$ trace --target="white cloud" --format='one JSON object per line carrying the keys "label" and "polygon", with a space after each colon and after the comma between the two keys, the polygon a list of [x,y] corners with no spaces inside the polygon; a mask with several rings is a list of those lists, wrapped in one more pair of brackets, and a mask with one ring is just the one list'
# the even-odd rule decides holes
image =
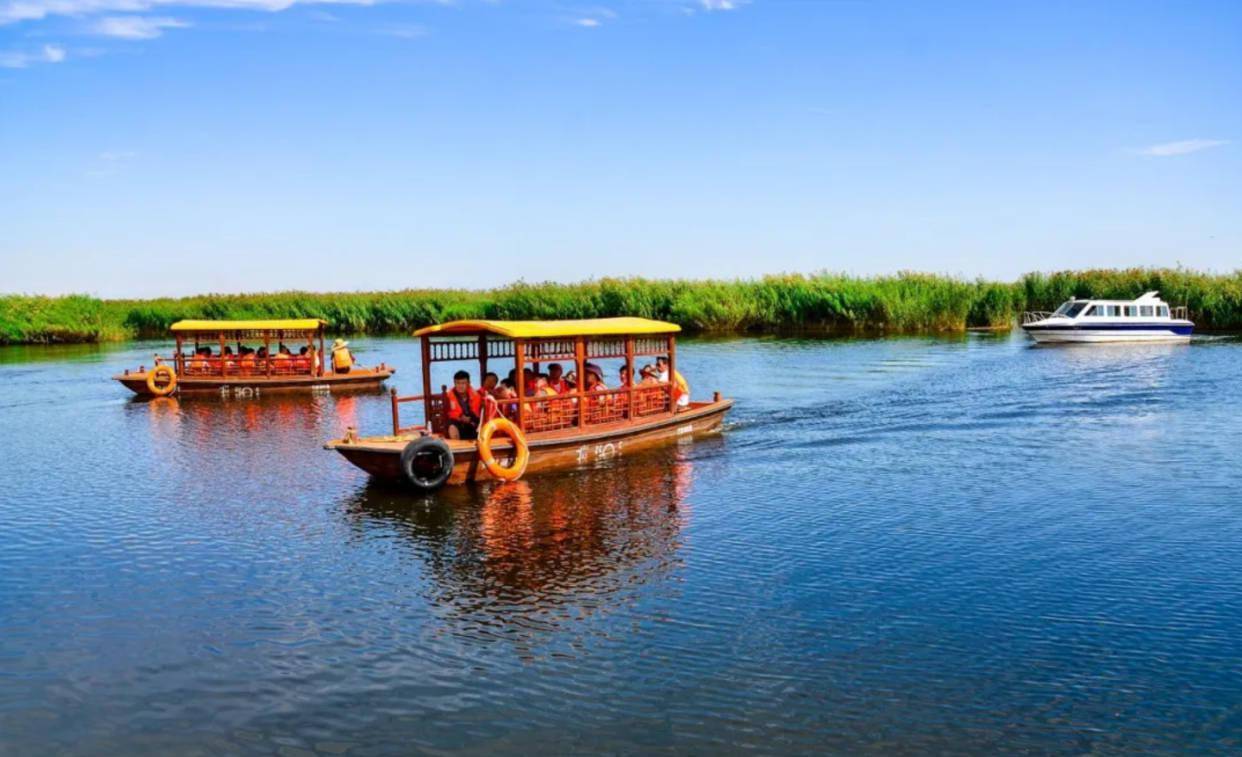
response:
{"label": "white cloud", "polygon": [[604,7],[596,7],[581,10],[583,15],[570,21],[572,24],[584,28],[597,28],[601,26],[606,22],[614,20],[618,18],[618,14],[610,8]]}
{"label": "white cloud", "polygon": [[372,5],[376,0],[0,0],[0,25],[43,19],[52,16],[80,17],[108,13],[135,13],[148,11],[155,8],[172,6],[265,11],[273,12],[285,10],[297,4],[312,5],[329,4]]}
{"label": "white cloud", "polygon": [[708,12],[721,11],[728,11],[735,10],[745,3],[747,0],[700,0],[700,4],[703,9]]}
{"label": "white cloud", "polygon": [[1143,155],[1157,157],[1179,156],[1229,144],[1229,140],[1207,139],[1192,139],[1152,145],[1141,149],[1137,152]]}
{"label": "white cloud", "polygon": [[190,26],[186,22],[168,17],[128,16],[108,16],[100,19],[91,27],[94,34],[131,40],[152,39],[161,35],[164,29],[173,28],[184,28]]}
{"label": "white cloud", "polygon": [[428,32],[427,28],[419,25],[391,25],[378,30],[381,35],[405,39],[417,39],[427,36]]}
{"label": "white cloud", "polygon": [[64,61],[67,56],[66,50],[60,46],[52,44],[46,44],[39,50],[34,52],[14,51],[0,51],[0,68],[25,68],[32,64],[39,63],[58,63]]}

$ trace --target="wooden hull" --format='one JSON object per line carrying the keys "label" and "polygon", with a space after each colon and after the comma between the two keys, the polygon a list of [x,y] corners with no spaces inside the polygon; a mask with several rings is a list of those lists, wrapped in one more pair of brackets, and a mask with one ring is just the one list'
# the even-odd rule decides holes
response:
{"label": "wooden hull", "polygon": [[[726,412],[734,405],[731,399],[712,402],[696,402],[682,412],[635,424],[616,424],[587,429],[585,433],[574,430],[542,434],[529,440],[530,459],[525,475],[590,466],[642,450],[692,439],[697,436],[720,432]],[[333,440],[324,445],[328,449],[334,449],[352,463],[378,479],[390,481],[404,481],[400,465],[401,452],[414,435],[359,438],[355,441]],[[474,442],[447,440],[454,454],[454,470],[446,484],[456,485],[493,478],[480,462]],[[492,447],[496,456],[502,460],[513,449],[506,443],[497,443]]]}
{"label": "wooden hull", "polygon": [[[276,392],[331,392],[352,391],[377,388],[394,373],[395,368],[354,370],[347,374],[330,374],[323,376],[277,376],[269,378],[264,376],[178,376],[177,395],[221,395],[239,397],[247,397]],[[136,394],[145,397],[153,397],[146,384],[147,373],[132,372],[112,377]]]}

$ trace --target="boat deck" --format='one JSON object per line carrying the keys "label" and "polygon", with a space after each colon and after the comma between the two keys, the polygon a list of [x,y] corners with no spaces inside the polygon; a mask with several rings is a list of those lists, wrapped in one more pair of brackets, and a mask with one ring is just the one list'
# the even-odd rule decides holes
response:
{"label": "boat deck", "polygon": [[[536,433],[526,437],[531,456],[527,472],[569,468],[591,464],[622,456],[627,453],[704,433],[720,431],[725,413],[733,406],[733,400],[694,401],[685,410],[636,423],[626,421],[592,426],[584,431],[576,428]],[[334,449],[356,465],[377,478],[395,480],[401,478],[400,457],[406,445],[421,435],[416,429],[402,434],[331,440],[324,445],[326,449]],[[445,439],[454,455],[455,469],[449,484],[492,478],[478,461],[476,441]],[[497,439],[491,447],[499,458],[514,450],[509,440]]]}

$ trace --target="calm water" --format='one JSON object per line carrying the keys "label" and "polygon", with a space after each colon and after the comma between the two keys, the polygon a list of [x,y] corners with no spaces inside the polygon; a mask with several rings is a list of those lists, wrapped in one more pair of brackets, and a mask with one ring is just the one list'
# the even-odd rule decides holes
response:
{"label": "calm water", "polygon": [[[1210,337],[1185,346],[1030,349],[1020,337],[972,336],[958,339],[686,341],[678,355],[697,395],[719,388],[739,400],[725,435],[596,469],[421,497],[375,486],[320,443],[350,425],[381,432],[389,421],[385,396],[135,402],[106,376],[150,359],[155,343],[102,349],[0,350],[0,752],[162,753],[187,751],[280,753],[680,751],[1034,751],[1239,750],[1242,734],[1242,341]],[[411,340],[357,340],[361,359],[399,365],[398,387],[416,386],[417,352]]]}

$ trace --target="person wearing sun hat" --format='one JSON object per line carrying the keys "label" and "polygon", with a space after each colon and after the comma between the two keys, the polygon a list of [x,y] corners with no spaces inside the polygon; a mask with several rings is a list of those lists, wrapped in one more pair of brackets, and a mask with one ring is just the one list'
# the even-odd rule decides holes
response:
{"label": "person wearing sun hat", "polygon": [[[587,378],[585,388],[588,391],[605,391],[609,388],[603,382],[603,371],[597,364],[587,362],[584,367],[584,372]],[[590,378],[594,376],[594,381]]]}
{"label": "person wearing sun hat", "polygon": [[354,359],[348,347],[348,342],[342,339],[338,338],[334,340],[331,350],[331,362],[334,373],[343,374],[349,373],[354,363]]}

